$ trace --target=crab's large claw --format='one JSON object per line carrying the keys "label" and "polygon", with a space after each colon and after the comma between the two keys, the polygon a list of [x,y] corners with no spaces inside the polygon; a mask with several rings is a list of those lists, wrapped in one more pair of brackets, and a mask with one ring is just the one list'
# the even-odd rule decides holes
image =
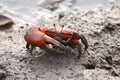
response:
{"label": "crab's large claw", "polygon": [[85,50],[87,50],[88,46],[88,44],[87,39],[83,36],[85,35],[81,35],[79,36],[82,42],[85,46]]}

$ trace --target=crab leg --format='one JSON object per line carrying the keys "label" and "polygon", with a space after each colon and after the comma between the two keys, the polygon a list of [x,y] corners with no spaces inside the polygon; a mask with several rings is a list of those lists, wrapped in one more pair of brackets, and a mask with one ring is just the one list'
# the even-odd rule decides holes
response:
{"label": "crab leg", "polygon": [[30,44],[28,43],[27,42],[26,47],[29,51],[29,48]]}
{"label": "crab leg", "polygon": [[26,47],[29,51],[32,55],[32,52],[35,46],[31,44],[27,43],[26,46]]}
{"label": "crab leg", "polygon": [[36,46],[32,45],[31,46],[29,50],[29,51],[32,55],[32,52],[35,47]]}
{"label": "crab leg", "polygon": [[82,53],[82,47],[81,49],[82,44],[81,46],[80,42],[78,42],[78,54],[77,58],[79,59]]}
{"label": "crab leg", "polygon": [[85,51],[88,47],[88,43],[86,38],[82,35],[79,36],[81,40],[85,46]]}

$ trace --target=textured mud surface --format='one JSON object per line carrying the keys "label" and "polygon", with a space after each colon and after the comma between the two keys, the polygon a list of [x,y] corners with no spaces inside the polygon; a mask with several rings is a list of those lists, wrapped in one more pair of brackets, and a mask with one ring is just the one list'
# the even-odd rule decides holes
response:
{"label": "textured mud surface", "polygon": [[[25,15],[26,16],[21,16],[17,15],[13,12],[7,12],[1,8],[1,12],[5,13],[7,16],[11,17],[16,24],[8,28],[0,28],[0,80],[53,80],[119,80],[120,78],[120,6],[118,5],[114,6],[110,9],[104,10],[91,10],[87,12],[82,12],[68,11],[64,11],[66,10],[55,12],[54,14],[46,13],[39,11],[34,12],[31,16],[36,18],[31,19],[31,18]],[[30,56],[25,47],[26,43],[24,39],[24,35],[26,30],[27,29],[32,25],[39,25],[43,27],[51,27],[54,22],[56,24],[57,28],[61,28],[60,26],[64,24],[65,28],[69,28],[73,30],[79,32],[77,33],[82,34],[87,38],[89,45],[89,46],[88,50],[89,54],[86,54],[83,50],[83,53],[80,59],[76,59],[76,55],[68,53],[66,54],[59,54],[55,53],[51,54],[47,53],[39,57],[34,57]],[[59,14],[63,14],[63,18],[59,19]]]}

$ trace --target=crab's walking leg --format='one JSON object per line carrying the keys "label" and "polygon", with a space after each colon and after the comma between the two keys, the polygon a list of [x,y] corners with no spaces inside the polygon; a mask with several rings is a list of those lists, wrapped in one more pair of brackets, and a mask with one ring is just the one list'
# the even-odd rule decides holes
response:
{"label": "crab's walking leg", "polygon": [[29,48],[30,44],[28,43],[27,42],[26,47],[29,51]]}
{"label": "crab's walking leg", "polygon": [[29,51],[31,54],[32,56],[32,52],[35,46],[31,44],[27,43],[26,46],[26,47]]}
{"label": "crab's walking leg", "polygon": [[85,51],[88,47],[88,43],[86,38],[82,35],[79,36],[82,42],[85,46]]}
{"label": "crab's walking leg", "polygon": [[79,41],[78,46],[78,54],[77,58],[79,59],[81,57],[82,51],[81,45],[82,46]]}
{"label": "crab's walking leg", "polygon": [[32,44],[29,50],[29,51],[32,55],[32,52],[35,46],[33,45]]}

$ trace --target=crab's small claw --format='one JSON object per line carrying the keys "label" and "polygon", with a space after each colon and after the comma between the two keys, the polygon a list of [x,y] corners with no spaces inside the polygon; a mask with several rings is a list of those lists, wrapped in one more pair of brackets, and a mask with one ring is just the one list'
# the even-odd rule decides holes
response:
{"label": "crab's small claw", "polygon": [[51,43],[61,48],[61,49],[65,49],[65,46],[61,43],[53,38],[49,37],[50,36],[45,35],[46,38],[45,38],[47,42]]}
{"label": "crab's small claw", "polygon": [[58,51],[52,48],[47,44],[45,46],[39,47],[44,50],[48,53],[58,53]]}
{"label": "crab's small claw", "polygon": [[85,46],[85,50],[87,50],[88,46],[88,44],[87,39],[83,36],[85,35],[81,35],[79,36],[82,42]]}

